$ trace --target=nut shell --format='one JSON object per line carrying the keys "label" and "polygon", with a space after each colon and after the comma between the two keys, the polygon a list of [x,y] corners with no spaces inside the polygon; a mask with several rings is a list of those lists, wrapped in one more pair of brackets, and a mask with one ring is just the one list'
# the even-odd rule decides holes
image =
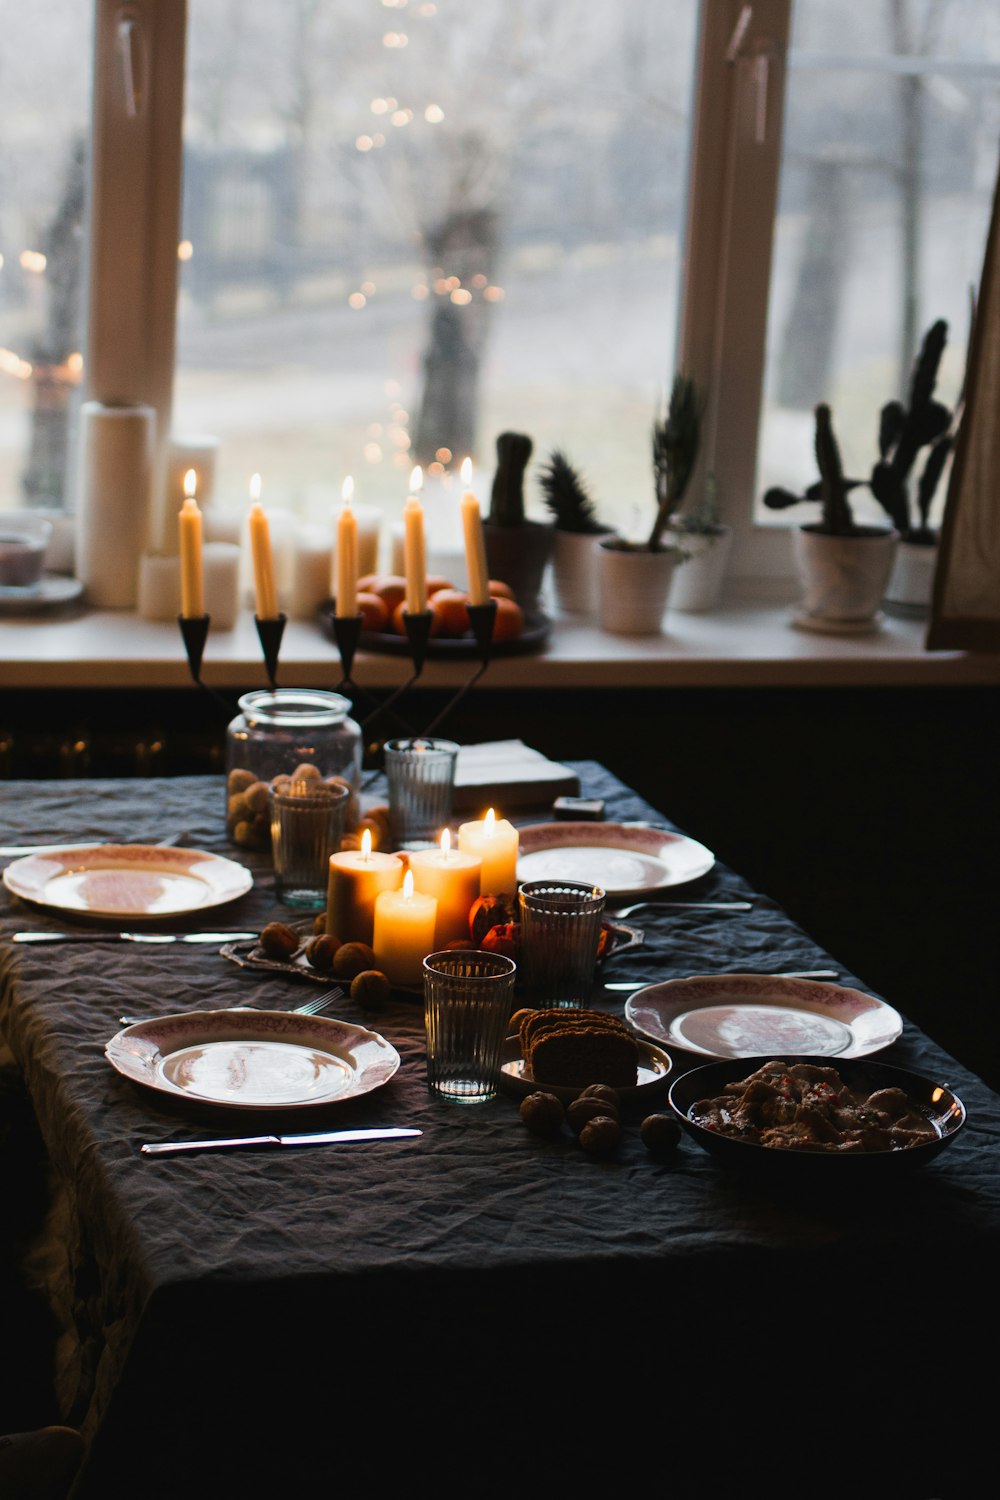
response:
{"label": "nut shell", "polygon": [[335,959],[338,949],[337,940],[323,933],[313,936],[309,941],[306,948],[306,957],[311,966],[318,971],[324,973],[332,973]]}
{"label": "nut shell", "polygon": [[655,1154],[672,1154],[681,1142],[682,1131],[678,1121],[671,1115],[664,1113],[654,1113],[644,1118],[640,1127],[640,1134],[644,1145]]}
{"label": "nut shell", "polygon": [[353,1000],[369,1009],[377,1009],[387,1004],[391,996],[391,985],[387,977],[382,971],[375,969],[367,969],[357,973],[351,982],[350,995]]}
{"label": "nut shell", "polygon": [[590,1084],[580,1092],[579,1098],[594,1099],[601,1100],[610,1106],[609,1112],[620,1113],[620,1094],[615,1088],[608,1084]]}
{"label": "nut shell", "polygon": [[333,961],[333,973],[339,978],[351,980],[364,971],[377,969],[376,955],[371,947],[359,942],[349,942],[338,947]]}
{"label": "nut shell", "polygon": [[259,935],[259,945],[267,956],[276,959],[289,960],[299,947],[299,935],[286,924],[275,921],[266,925]]}
{"label": "nut shell", "polygon": [[532,1133],[540,1135],[553,1135],[558,1132],[563,1122],[565,1112],[562,1102],[554,1095],[541,1090],[528,1095],[522,1100],[519,1109],[519,1116]]}
{"label": "nut shell", "polygon": [[578,1138],[580,1146],[594,1154],[612,1150],[619,1144],[621,1137],[621,1127],[618,1119],[605,1115],[598,1115],[587,1122],[581,1130]]}
{"label": "nut shell", "polygon": [[596,1118],[610,1118],[617,1122],[619,1118],[618,1111],[604,1099],[584,1096],[580,1096],[569,1104],[566,1111],[567,1122],[579,1134],[585,1125]]}

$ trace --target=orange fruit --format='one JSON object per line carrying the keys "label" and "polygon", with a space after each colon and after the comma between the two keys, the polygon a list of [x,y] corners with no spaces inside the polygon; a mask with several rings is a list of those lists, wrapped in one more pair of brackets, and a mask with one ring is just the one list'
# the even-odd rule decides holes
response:
{"label": "orange fruit", "polygon": [[[392,613],[392,628],[398,635],[406,636],[406,629],[404,621],[405,609],[405,599],[396,606]],[[431,616],[430,635],[435,636],[441,634],[440,623],[440,618],[431,607],[430,612]]]}
{"label": "orange fruit", "polygon": [[441,575],[429,575],[426,580],[426,589],[429,598],[434,596],[438,592],[444,590],[452,590],[456,587],[453,582]]}
{"label": "orange fruit", "polygon": [[362,616],[362,628],[367,631],[383,631],[387,628],[389,621],[389,610],[384,600],[377,594],[365,591],[359,591],[357,595],[357,604],[358,610]]}
{"label": "orange fruit", "polygon": [[383,600],[391,617],[397,606],[405,598],[406,588],[406,581],[404,577],[396,575],[368,575],[358,583],[359,592],[373,593]]}
{"label": "orange fruit", "polygon": [[496,597],[497,609],[492,639],[497,640],[512,639],[521,635],[524,625],[524,615],[522,609],[514,600],[502,595]]}
{"label": "orange fruit", "polygon": [[490,579],[488,582],[488,590],[491,597],[502,597],[516,601],[516,597],[511,587],[505,582],[498,580]]}
{"label": "orange fruit", "polygon": [[430,597],[429,604],[432,614],[438,618],[439,627],[434,633],[447,637],[458,637],[464,635],[470,628],[468,609],[468,595],[458,590],[450,588],[439,590]]}

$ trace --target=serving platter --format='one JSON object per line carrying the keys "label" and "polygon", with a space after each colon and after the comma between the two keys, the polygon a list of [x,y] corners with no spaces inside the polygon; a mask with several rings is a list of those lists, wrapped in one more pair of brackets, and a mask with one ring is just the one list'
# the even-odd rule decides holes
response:
{"label": "serving platter", "polygon": [[716,857],[707,847],[682,834],[619,823],[565,822],[529,825],[519,830],[518,880],[568,880],[602,886],[610,899],[622,900],[695,881],[711,871]]}
{"label": "serving platter", "polygon": [[[816,1058],[778,1052],[755,1058],[729,1059],[699,1066],[676,1076],[668,1086],[669,1106],[686,1134],[727,1168],[765,1174],[777,1181],[855,1184],[870,1177],[879,1179],[925,1165],[951,1143],[966,1123],[967,1113],[962,1102],[946,1084],[911,1071],[868,1059]],[[934,1138],[906,1148],[871,1151],[805,1150],[783,1149],[715,1131],[691,1117],[697,1103],[720,1095],[728,1084],[742,1081],[770,1060],[786,1064],[813,1063],[834,1069],[848,1089],[869,1094],[881,1089],[900,1089],[934,1129]]]}
{"label": "serving platter", "polygon": [[[490,656],[496,657],[526,654],[538,649],[547,641],[552,629],[552,619],[541,613],[527,613],[519,636],[494,640],[490,644]],[[482,660],[482,649],[471,634],[459,637],[430,637],[425,653],[428,659],[457,659]],[[408,637],[396,633],[361,630],[358,643],[360,649],[382,654],[409,656],[412,650]],[[321,620],[332,639],[336,640],[333,609],[330,605],[323,605],[320,611]]]}
{"label": "serving platter", "polygon": [[158,845],[126,844],[97,844],[25,856],[6,866],[2,881],[14,895],[48,909],[93,917],[136,920],[172,917],[201,911],[233,901],[252,889],[253,878],[246,866],[209,852]]}
{"label": "serving platter", "polygon": [[[639,1051],[637,1084],[632,1088],[617,1088],[622,1107],[630,1110],[651,1104],[667,1092],[673,1063],[667,1052],[643,1039],[637,1039]],[[500,1084],[504,1092],[520,1099],[536,1091],[551,1093],[566,1103],[571,1102],[585,1086],[586,1081],[574,1086],[535,1082],[528,1074],[518,1035],[507,1037],[503,1047]]]}
{"label": "serving platter", "polygon": [[384,1086],[400,1067],[400,1055],[380,1034],[330,1016],[306,1016],[292,1012],[253,1012],[232,1010],[188,1012],[139,1022],[120,1031],[106,1044],[105,1055],[117,1072],[145,1088],[175,1100],[239,1111],[298,1110],[354,1098]]}
{"label": "serving platter", "polygon": [[672,1050],[713,1058],[738,1058],[791,1053],[840,1059],[861,1057],[879,1051],[894,1042],[902,1034],[902,1018],[888,1003],[858,990],[827,982],[756,974],[731,973],[719,975],[698,975],[649,985],[628,997],[624,1016],[639,1033]]}

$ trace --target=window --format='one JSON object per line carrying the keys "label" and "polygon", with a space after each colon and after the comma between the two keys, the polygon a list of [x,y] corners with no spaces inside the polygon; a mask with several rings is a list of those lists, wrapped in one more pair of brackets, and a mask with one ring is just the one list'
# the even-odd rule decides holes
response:
{"label": "window", "polygon": [[87,68],[80,63],[91,51],[92,15],[78,0],[54,0],[42,9],[1,0],[0,19],[4,42],[0,71],[0,301],[0,509],[60,508],[64,502],[83,362],[83,210],[90,84]]}

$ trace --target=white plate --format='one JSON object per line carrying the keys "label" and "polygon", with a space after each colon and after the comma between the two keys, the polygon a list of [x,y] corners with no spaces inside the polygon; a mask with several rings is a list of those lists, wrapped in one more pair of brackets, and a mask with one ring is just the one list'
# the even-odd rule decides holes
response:
{"label": "white plate", "polygon": [[76,600],[83,595],[83,583],[76,578],[55,574],[44,574],[35,588],[24,590],[0,590],[0,613],[12,615],[43,612]]}
{"label": "white plate", "polygon": [[789,1054],[851,1058],[869,1055],[893,1043],[902,1033],[902,1019],[890,1005],[866,993],[830,983],[773,976],[735,974],[693,976],[650,985],[630,996],[625,1005],[625,1017],[635,1029],[664,1047],[712,1058],[762,1057]]}
{"label": "white plate", "polygon": [[681,834],[617,823],[560,822],[528,826],[519,830],[519,854],[516,873],[520,881],[545,880],[567,880],[600,885],[615,901],[687,883],[707,874],[715,864],[715,855],[701,844]]}
{"label": "white plate", "polygon": [[192,1012],[144,1021],[122,1030],[107,1044],[105,1055],[118,1073],[157,1092],[196,1103],[250,1111],[299,1109],[354,1098],[384,1085],[400,1067],[399,1053],[380,1035],[336,1018],[281,1012],[244,1012],[224,1010]]}
{"label": "white plate", "polygon": [[196,850],[134,844],[91,846],[26,856],[10,864],[3,872],[4,883],[14,895],[48,908],[99,917],[136,919],[174,916],[203,910],[234,900],[250,890],[254,882],[249,870],[232,860]]}

